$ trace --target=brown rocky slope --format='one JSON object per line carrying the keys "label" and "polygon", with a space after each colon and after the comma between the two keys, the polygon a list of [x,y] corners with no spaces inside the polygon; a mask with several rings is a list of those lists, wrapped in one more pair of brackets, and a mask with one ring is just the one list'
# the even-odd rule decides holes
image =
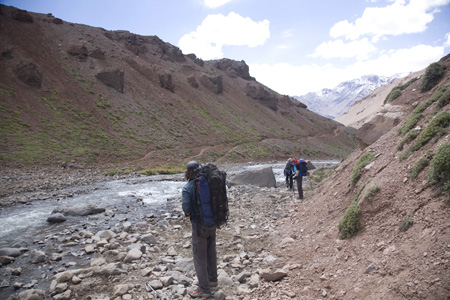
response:
{"label": "brown rocky slope", "polygon": [[0,69],[1,134],[0,159],[2,165],[13,166],[32,164],[54,164],[63,161],[73,161],[85,165],[128,162],[135,168],[167,164],[180,164],[193,157],[203,161],[219,159],[229,161],[285,158],[292,153],[298,156],[342,158],[355,148],[354,130],[308,111],[306,106],[287,96],[280,95],[259,83],[250,75],[248,66],[243,62],[229,60],[203,61],[192,54],[185,55],[176,47],[155,36],[141,36],[125,31],[112,31],[66,22],[51,15],[38,14],[0,5]]}
{"label": "brown rocky slope", "polygon": [[[271,239],[272,247],[284,255],[288,276],[281,283],[262,286],[254,294],[259,300],[265,295],[272,295],[271,299],[284,299],[289,295],[296,299],[317,299],[321,298],[342,299],[450,299],[450,229],[449,225],[450,209],[448,201],[442,191],[444,180],[433,186],[428,177],[431,170],[430,165],[425,165],[418,174],[414,173],[421,159],[434,157],[440,148],[450,143],[449,113],[450,59],[446,56],[438,62],[445,68],[445,74],[434,88],[426,92],[420,92],[421,79],[411,83],[398,98],[388,104],[399,107],[398,122],[370,144],[354,152],[326,179],[312,192],[308,192],[306,201],[289,205],[290,213],[275,225],[281,235]],[[357,203],[361,211],[358,218],[361,223],[360,231],[350,238],[340,240],[338,226],[352,202]],[[418,137],[405,139],[406,134],[397,133],[411,117],[418,106],[422,106],[430,101],[412,129],[420,132]],[[440,116],[446,116],[447,121],[442,123],[442,131],[435,131],[430,140],[417,150],[405,155],[421,137],[420,133],[428,131]],[[358,161],[368,153],[374,154],[369,164],[363,168],[359,180],[352,184],[352,177]],[[279,242],[286,238],[294,239],[288,247]],[[448,178],[448,169],[443,171],[443,178]],[[448,150],[446,160],[441,162],[449,166]],[[377,113],[383,114],[387,110],[383,109]],[[435,95],[442,95],[438,101]]]}

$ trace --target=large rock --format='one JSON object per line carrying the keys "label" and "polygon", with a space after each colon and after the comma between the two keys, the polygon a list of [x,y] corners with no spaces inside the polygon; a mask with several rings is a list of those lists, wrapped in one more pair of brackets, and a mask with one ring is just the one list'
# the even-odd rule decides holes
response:
{"label": "large rock", "polygon": [[22,254],[21,250],[18,248],[1,248],[0,251],[0,256],[18,257],[19,256]]}
{"label": "large rock", "polygon": [[246,95],[251,98],[257,101],[263,105],[275,111],[278,109],[278,96],[274,93],[266,89],[261,85],[256,83],[251,83],[253,84],[248,83],[246,89]]}
{"label": "large rock", "polygon": [[217,94],[222,93],[223,91],[222,75],[221,77],[220,75],[216,76],[210,77],[204,74],[200,77],[200,79],[199,80],[201,84],[209,90]]}
{"label": "large rock", "polygon": [[105,208],[92,204],[85,204],[87,205],[73,206],[59,207],[54,209],[52,213],[53,214],[58,213],[62,213],[63,215],[76,216],[84,216],[102,213],[105,211]]}
{"label": "large rock", "polygon": [[174,85],[172,80],[172,76],[170,73],[166,72],[161,72],[159,75],[160,86],[172,92],[174,92]]}
{"label": "large rock", "polygon": [[359,129],[357,135],[360,148],[363,149],[377,141],[381,136],[385,134],[399,123],[401,119],[399,113],[385,113],[383,114],[378,114],[362,125]]}
{"label": "large rock", "polygon": [[39,67],[35,64],[31,62],[27,62],[23,61],[18,64],[16,72],[18,78],[27,85],[31,87],[38,88],[40,88],[42,85],[43,76],[41,72]]}
{"label": "large rock", "polygon": [[47,222],[52,223],[58,223],[65,222],[67,220],[65,216],[61,213],[53,213],[47,218]]}
{"label": "large rock", "polygon": [[25,10],[17,9],[11,13],[12,18],[21,22],[32,23],[34,22],[33,17]]}
{"label": "large rock", "polygon": [[276,180],[271,166],[267,167],[261,167],[248,170],[242,172],[236,175],[230,176],[229,183],[231,185],[252,185],[260,187],[276,187]]}
{"label": "large rock", "polygon": [[255,78],[251,77],[249,73],[249,66],[244,62],[246,61],[236,61],[228,59],[222,59],[215,62],[215,67],[226,72],[230,77],[234,78],[238,77],[242,78],[246,80],[255,80]]}
{"label": "large rock", "polygon": [[106,85],[115,89],[121,93],[123,93],[124,85],[124,71],[116,69],[117,70],[108,71],[104,71],[97,74],[96,76],[100,81]]}
{"label": "large rock", "polygon": [[43,291],[39,289],[30,289],[19,293],[19,294],[17,298],[19,300],[42,300],[46,299],[44,291]]}
{"label": "large rock", "polygon": [[88,49],[83,45],[71,45],[67,51],[69,55],[75,56],[79,59],[81,60],[85,60],[87,58],[88,54]]}

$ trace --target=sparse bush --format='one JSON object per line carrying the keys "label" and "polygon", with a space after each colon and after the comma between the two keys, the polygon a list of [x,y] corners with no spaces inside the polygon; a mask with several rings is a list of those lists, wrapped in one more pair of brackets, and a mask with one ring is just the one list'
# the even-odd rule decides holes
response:
{"label": "sparse bush", "polygon": [[339,239],[345,239],[354,236],[360,229],[361,225],[359,220],[359,216],[361,212],[360,206],[358,205],[356,201],[353,201],[346,211],[343,217],[338,225],[339,233]]}
{"label": "sparse bush", "polygon": [[431,160],[425,157],[423,158],[421,158],[413,167],[411,171],[411,178],[414,179],[422,172],[422,170],[428,166]]}
{"label": "sparse bush", "polygon": [[403,148],[404,144],[405,144],[409,142],[414,140],[419,134],[419,130],[415,129],[413,129],[409,131],[409,132],[401,141],[397,146],[397,150],[401,151]]}
{"label": "sparse bush", "polygon": [[418,79],[416,76],[415,78],[413,78],[406,83],[393,88],[389,94],[387,96],[384,102],[385,104],[394,100],[398,98],[401,94],[403,90],[407,88],[407,87]]}
{"label": "sparse bush", "polygon": [[400,231],[407,231],[413,224],[413,216],[412,214],[408,214],[403,220],[400,225]]}
{"label": "sparse bush", "polygon": [[422,131],[416,139],[415,143],[402,155],[400,159],[403,160],[410,156],[414,152],[418,150],[422,147],[432,139],[438,139],[444,135],[449,132],[450,124],[450,112],[443,112],[434,118],[427,127],[424,131]]}
{"label": "sparse bush", "polygon": [[154,168],[141,171],[140,174],[148,176],[155,175],[159,175],[157,174],[163,175],[176,174],[183,173],[185,169],[181,167],[174,167],[168,166],[165,166],[161,167],[156,167]]}
{"label": "sparse bush", "polygon": [[376,186],[371,187],[367,192],[364,197],[364,201],[365,200],[371,201],[375,195],[376,194],[381,190],[380,186],[376,185]]}
{"label": "sparse bush", "polygon": [[388,103],[396,99],[402,94],[402,90],[397,86],[398,87],[394,87],[387,96],[384,101],[384,104]]}
{"label": "sparse bush", "polygon": [[432,160],[431,160],[429,173],[428,180],[430,184],[437,184],[442,183],[442,184],[446,183],[450,181],[450,141],[440,146],[437,151]]}
{"label": "sparse bush", "polygon": [[368,152],[363,154],[357,162],[352,172],[351,179],[351,186],[355,186],[361,176],[363,168],[368,165],[375,155],[374,153]]}
{"label": "sparse bush", "polygon": [[447,85],[440,86],[427,101],[419,104],[413,111],[405,122],[403,126],[398,130],[398,135],[402,135],[414,128],[417,124],[422,116],[423,111],[424,111],[431,105],[435,102],[440,100],[446,92],[448,89],[450,85],[446,84]]}
{"label": "sparse bush", "polygon": [[450,88],[443,93],[443,94],[438,100],[437,105],[437,109],[440,109],[447,105],[449,102],[450,104]]}
{"label": "sparse bush", "polygon": [[438,62],[437,62],[430,64],[427,68],[423,77],[420,87],[421,92],[425,92],[428,91],[434,87],[444,75],[445,74],[445,70],[443,66]]}

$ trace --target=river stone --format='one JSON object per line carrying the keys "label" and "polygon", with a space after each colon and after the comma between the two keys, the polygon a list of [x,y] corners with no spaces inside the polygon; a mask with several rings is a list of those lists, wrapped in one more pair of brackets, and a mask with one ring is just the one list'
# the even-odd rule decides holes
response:
{"label": "river stone", "polygon": [[101,267],[98,272],[101,275],[109,276],[112,275],[119,275],[125,273],[127,273],[126,270],[122,269],[121,266],[115,263],[110,263],[106,265]]}
{"label": "river stone", "polygon": [[3,256],[16,257],[20,256],[22,252],[21,251],[19,248],[1,248],[0,251],[0,256]]}
{"label": "river stone", "polygon": [[124,295],[128,292],[129,288],[130,287],[126,284],[119,284],[114,287],[114,290],[113,295],[117,297],[120,296]]}
{"label": "river stone", "polygon": [[45,292],[39,289],[30,289],[19,293],[18,298],[18,300],[44,300],[45,298]]}
{"label": "river stone", "polygon": [[153,280],[149,282],[149,284],[152,288],[156,290],[158,289],[162,289],[164,287],[162,282],[159,280]]}
{"label": "river stone", "polygon": [[65,216],[61,213],[53,213],[47,218],[47,222],[52,223],[58,223],[65,222],[67,220]]}
{"label": "river stone", "polygon": [[46,256],[44,252],[39,250],[36,250],[36,249],[30,252],[30,262],[34,264],[40,263],[45,261]]}
{"label": "river stone", "polygon": [[5,265],[12,263],[15,260],[14,257],[8,256],[0,256],[0,264]]}
{"label": "river stone", "polygon": [[260,273],[261,277],[268,281],[278,281],[287,276],[287,273],[281,270],[277,270],[279,271],[272,272],[264,271]]}
{"label": "river stone", "polygon": [[117,234],[110,230],[103,230],[96,233],[95,236],[101,238],[99,239],[103,239],[110,240],[110,239],[115,237],[116,235]]}
{"label": "river stone", "polygon": [[143,236],[142,237],[142,241],[143,241],[148,244],[153,245],[157,243],[156,238],[150,233],[148,234],[147,234]]}
{"label": "river stone", "polygon": [[86,205],[58,207],[54,209],[52,213],[62,213],[63,215],[76,216],[84,216],[102,213],[103,211],[104,213],[105,209],[97,205],[91,204],[86,204]]}
{"label": "river stone", "polygon": [[229,184],[233,186],[234,185],[252,185],[260,187],[276,187],[276,180],[271,166],[267,167],[261,167],[244,171],[233,176],[230,176]]}
{"label": "river stone", "polygon": [[69,300],[71,296],[71,290],[68,290],[63,293],[59,294],[58,294],[54,296],[53,297],[54,300]]}
{"label": "river stone", "polygon": [[135,248],[136,249],[131,249],[127,254],[124,260],[124,262],[128,263],[141,258],[143,254],[140,250]]}
{"label": "river stone", "polygon": [[106,262],[105,258],[101,257],[96,257],[98,258],[92,258],[90,261],[90,266],[92,267],[96,266],[100,266],[106,264]]}

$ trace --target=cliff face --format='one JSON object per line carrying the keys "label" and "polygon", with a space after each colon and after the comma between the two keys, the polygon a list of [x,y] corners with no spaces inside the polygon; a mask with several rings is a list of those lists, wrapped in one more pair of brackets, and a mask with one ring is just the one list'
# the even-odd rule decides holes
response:
{"label": "cliff face", "polygon": [[141,36],[125,31],[112,31],[66,22],[51,15],[36,14],[1,5],[0,32],[1,72],[0,76],[1,126],[1,164],[8,165],[46,163],[73,160],[83,163],[119,162],[137,160],[142,164],[179,163],[192,157],[202,160],[223,160],[228,161],[270,159],[284,159],[288,156],[304,156],[322,158],[338,158],[347,155],[356,146],[355,131],[307,110],[304,105],[289,97],[276,93],[250,76],[251,71],[245,63],[226,59],[211,61],[203,61],[192,54],[185,55],[176,47],[155,36]]}

